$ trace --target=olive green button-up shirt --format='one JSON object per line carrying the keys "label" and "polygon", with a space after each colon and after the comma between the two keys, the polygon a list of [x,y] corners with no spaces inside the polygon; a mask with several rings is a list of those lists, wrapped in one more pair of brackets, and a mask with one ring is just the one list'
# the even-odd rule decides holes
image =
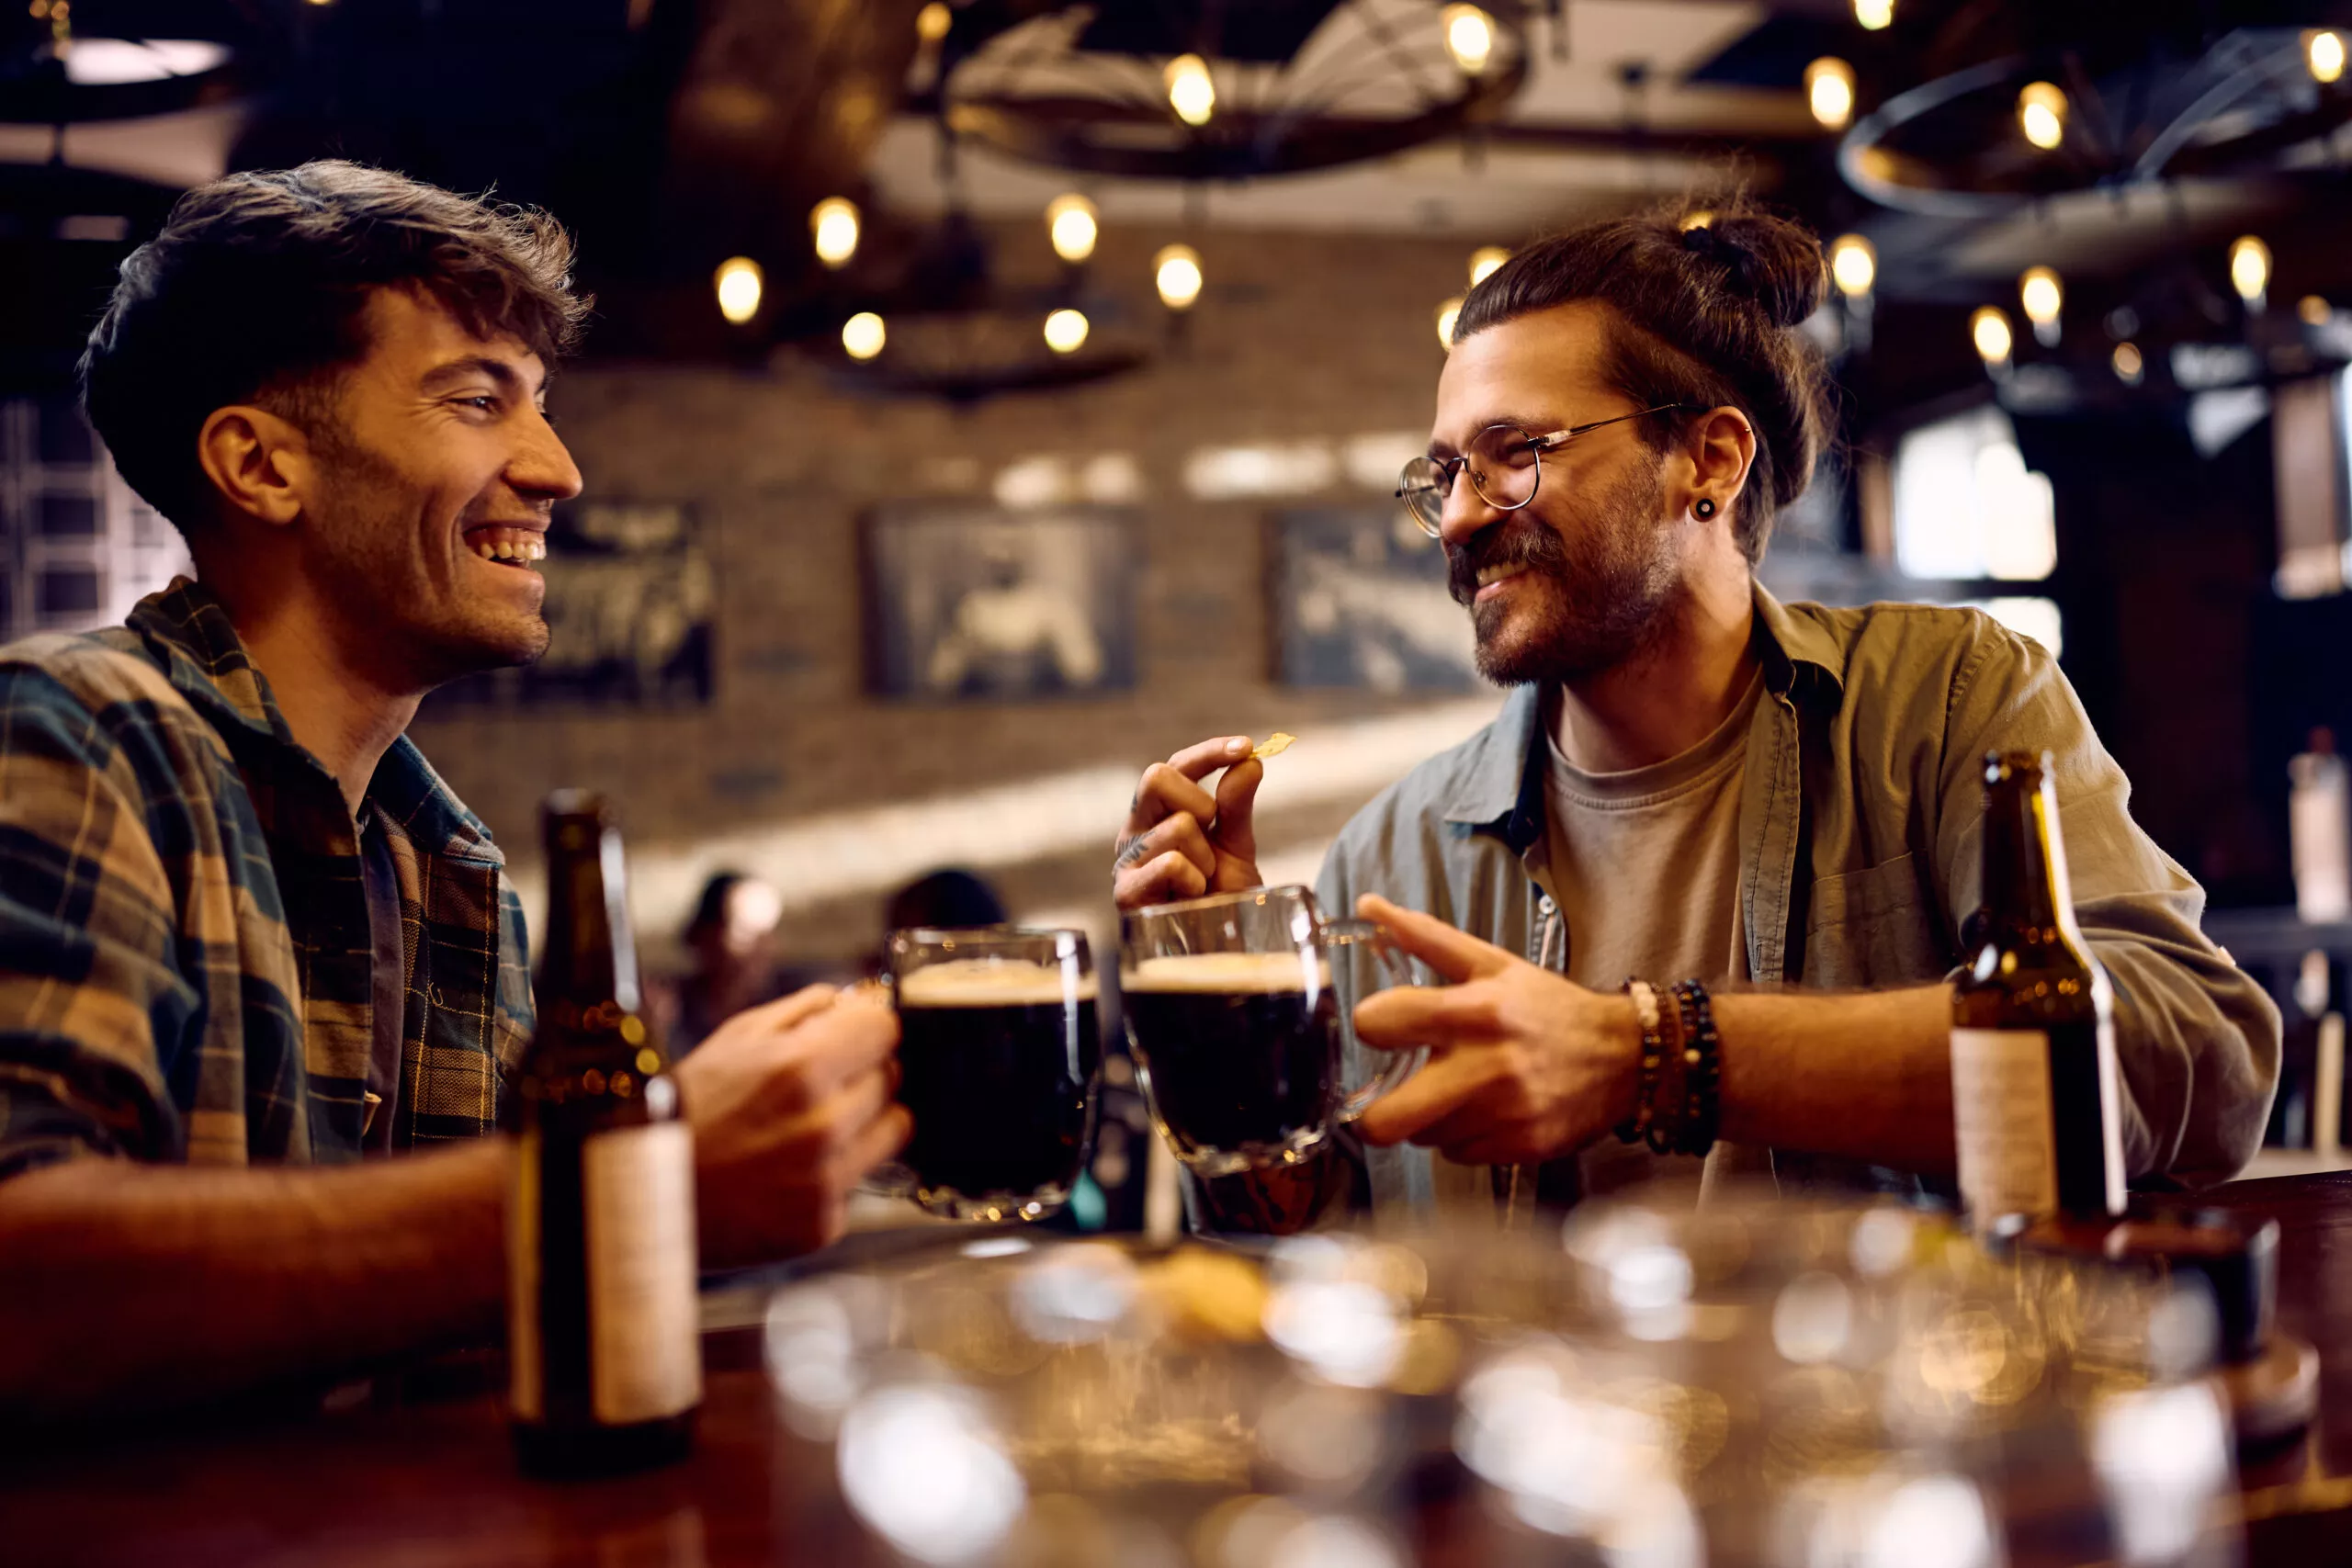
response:
{"label": "olive green button-up shirt", "polygon": [[[2051,751],[2078,924],[2112,981],[2127,1169],[2140,1186],[2198,1186],[2232,1178],[2258,1148],[2278,1078],[2281,1021],[2265,993],[2200,931],[2203,890],[2132,820],[2129,780],[2099,743],[2072,688],[2046,650],[1976,611],[1892,604],[1848,609],[1781,604],[1758,586],[1754,604],[1766,691],[1752,717],[1739,821],[1737,897],[1748,976],[1758,985],[1849,989],[1938,983],[1964,960],[1960,932],[1980,900],[1982,758],[1992,749]],[[1542,692],[1524,687],[1477,736],[1417,767],[1349,822],[1326,859],[1317,893],[1327,913],[1348,913],[1359,893],[1378,893],[1563,973],[1572,934],[1537,880],[1545,844]],[[1428,1150],[1372,1151],[1375,1201],[1428,1204],[1436,1190]],[[1883,1182],[1884,1174],[1776,1149],[1770,1164],[1780,1179]]]}

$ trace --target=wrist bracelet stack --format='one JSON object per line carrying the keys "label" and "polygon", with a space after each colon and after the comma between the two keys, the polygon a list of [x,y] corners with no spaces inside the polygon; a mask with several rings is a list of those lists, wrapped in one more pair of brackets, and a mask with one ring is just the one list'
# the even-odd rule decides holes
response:
{"label": "wrist bracelet stack", "polygon": [[1634,1113],[1614,1130],[1626,1144],[1644,1142],[1657,1154],[1680,1153],[1704,1157],[1715,1142],[1720,1112],[1720,1043],[1706,987],[1692,979],[1668,987],[1664,1006],[1658,989],[1643,981],[1628,980],[1623,989],[1633,999],[1641,1031],[1640,1073]]}

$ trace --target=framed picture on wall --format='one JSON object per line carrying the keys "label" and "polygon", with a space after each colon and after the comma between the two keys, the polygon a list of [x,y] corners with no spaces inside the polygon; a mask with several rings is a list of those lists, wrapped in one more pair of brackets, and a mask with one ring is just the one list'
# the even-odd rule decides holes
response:
{"label": "framed picture on wall", "polygon": [[1393,506],[1303,509],[1274,513],[1272,604],[1276,679],[1283,685],[1399,693],[1478,690],[1470,614],[1449,596],[1444,550]]}
{"label": "framed picture on wall", "polygon": [[1087,694],[1132,687],[1136,677],[1134,523],[1130,513],[1111,507],[1011,512],[986,506],[885,508],[868,520],[864,542],[868,689],[888,697],[948,701],[1021,701]]}
{"label": "framed picture on wall", "polygon": [[595,501],[558,508],[548,532],[547,558],[538,567],[547,585],[543,612],[551,631],[548,651],[534,665],[487,672],[451,683],[428,699],[436,705],[532,707],[544,705],[664,706],[709,702],[713,687],[714,574],[691,507],[684,502]]}

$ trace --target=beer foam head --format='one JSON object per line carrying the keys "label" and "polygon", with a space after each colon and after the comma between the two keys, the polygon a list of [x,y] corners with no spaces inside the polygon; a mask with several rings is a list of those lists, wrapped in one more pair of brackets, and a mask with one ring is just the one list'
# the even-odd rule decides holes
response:
{"label": "beer foam head", "polygon": [[[1252,993],[1303,992],[1308,987],[1309,972],[1306,964],[1297,953],[1234,953],[1228,952],[1155,956],[1144,959],[1122,972],[1122,988],[1133,992],[1200,992]],[[1314,983],[1318,989],[1329,987],[1329,964],[1318,958],[1314,961]]]}
{"label": "beer foam head", "polygon": [[[1023,959],[978,958],[950,960],[906,972],[896,982],[899,1008],[960,1008],[1062,1005],[1071,983],[1062,966]],[[1075,978],[1076,1000],[1090,1001],[1097,998],[1096,978],[1090,974]]]}

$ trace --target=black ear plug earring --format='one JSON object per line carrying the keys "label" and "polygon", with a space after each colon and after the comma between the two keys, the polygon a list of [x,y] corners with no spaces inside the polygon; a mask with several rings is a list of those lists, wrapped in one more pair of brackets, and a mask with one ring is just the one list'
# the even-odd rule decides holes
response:
{"label": "black ear plug earring", "polygon": [[1715,515],[1717,509],[1716,502],[1709,498],[1702,498],[1694,503],[1693,513],[1701,522],[1711,519]]}

